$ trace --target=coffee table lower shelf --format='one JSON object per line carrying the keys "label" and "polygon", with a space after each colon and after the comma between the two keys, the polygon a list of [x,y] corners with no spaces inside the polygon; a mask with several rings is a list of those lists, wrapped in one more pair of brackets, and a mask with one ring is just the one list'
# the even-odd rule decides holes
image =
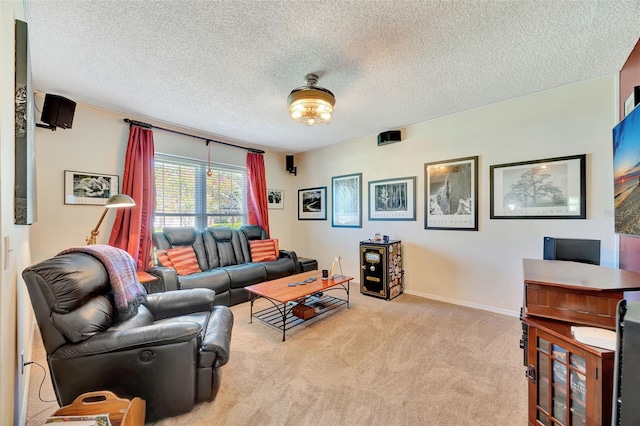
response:
{"label": "coffee table lower shelf", "polygon": [[[305,322],[311,321],[318,317],[331,311],[343,305],[348,305],[348,300],[326,295],[320,297],[314,296],[310,296],[305,299],[304,304],[314,309],[316,315],[306,320],[293,315],[293,309],[299,303],[291,302],[287,304],[277,303],[267,298],[266,299],[273,303],[273,306],[251,314],[251,317],[259,320],[282,331],[283,335],[282,341],[285,341],[286,330],[289,330]],[[258,296],[251,299],[251,308],[253,308],[253,304],[255,300],[262,297]]]}

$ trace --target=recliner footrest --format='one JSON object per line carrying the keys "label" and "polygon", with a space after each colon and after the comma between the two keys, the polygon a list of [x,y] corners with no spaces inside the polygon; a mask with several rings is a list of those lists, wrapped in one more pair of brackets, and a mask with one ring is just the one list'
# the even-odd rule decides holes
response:
{"label": "recliner footrest", "polygon": [[300,266],[301,272],[306,272],[319,269],[318,268],[318,263],[316,259],[306,258],[302,257],[298,257],[298,259]]}

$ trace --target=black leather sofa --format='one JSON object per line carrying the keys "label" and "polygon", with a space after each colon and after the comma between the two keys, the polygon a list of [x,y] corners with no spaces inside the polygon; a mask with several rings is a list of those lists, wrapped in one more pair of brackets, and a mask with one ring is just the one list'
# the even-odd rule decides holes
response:
{"label": "black leather sofa", "polygon": [[167,292],[147,295],[144,303],[137,308],[137,315],[120,322],[115,320],[112,290],[108,273],[101,261],[86,253],[70,253],[57,256],[29,267],[22,274],[26,283],[46,352],[52,382],[58,403],[62,406],[70,404],[82,393],[107,389],[122,398],[140,397],[146,401],[148,421],[176,415],[191,410],[195,402],[212,400],[218,392],[221,378],[221,367],[229,361],[233,314],[227,306],[214,306],[215,296],[213,291],[206,289]]}
{"label": "black leather sofa", "polygon": [[193,246],[201,272],[188,275],[178,275],[174,269],[161,266],[152,267],[147,272],[158,277],[160,282],[158,287],[164,291],[182,289],[207,288],[216,292],[215,304],[230,306],[250,300],[249,294],[244,288],[250,285],[288,276],[301,272],[300,266],[296,253],[292,251],[280,250],[279,258],[274,261],[252,263],[249,240],[267,239],[266,232],[258,225],[246,225],[237,230],[227,227],[210,227],[202,231],[197,231],[191,227],[167,227],[153,234],[154,247],[158,250],[165,250],[182,246]]}

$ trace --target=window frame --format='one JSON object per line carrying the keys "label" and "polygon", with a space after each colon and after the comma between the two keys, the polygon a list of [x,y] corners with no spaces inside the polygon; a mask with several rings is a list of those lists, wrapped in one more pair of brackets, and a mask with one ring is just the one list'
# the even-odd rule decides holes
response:
{"label": "window frame", "polygon": [[[239,218],[239,222],[232,225],[223,225],[236,228],[248,223],[247,192],[247,172],[246,167],[215,162],[208,163],[202,160],[162,153],[154,153],[154,181],[156,189],[156,201],[153,214],[153,220],[154,232],[160,230],[166,226],[166,218],[177,218],[182,223],[178,226],[193,226],[197,230],[203,230],[210,226],[218,226],[216,219],[229,218],[232,224]],[[156,174],[157,163],[195,168],[194,181],[194,213],[182,211],[182,203],[180,203],[180,212],[176,213],[159,212],[157,199],[158,193],[158,180]],[[207,212],[207,177],[206,172],[209,167],[213,172],[228,172],[241,174],[243,178],[241,189],[243,193],[241,197],[242,203],[239,214],[233,213]],[[183,224],[184,219],[193,217],[193,224]],[[213,217],[213,223],[209,223]]]}

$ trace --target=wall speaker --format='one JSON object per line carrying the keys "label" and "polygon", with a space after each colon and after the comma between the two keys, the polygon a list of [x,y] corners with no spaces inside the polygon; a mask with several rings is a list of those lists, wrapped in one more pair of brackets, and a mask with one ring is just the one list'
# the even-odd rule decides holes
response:
{"label": "wall speaker", "polygon": [[76,102],[70,100],[58,95],[46,94],[42,111],[41,120],[54,128],[59,127],[66,129],[71,129],[76,106]]}
{"label": "wall speaker", "polygon": [[401,141],[401,131],[399,130],[392,130],[384,132],[383,132],[378,135],[378,146],[381,146]]}
{"label": "wall speaker", "polygon": [[286,155],[286,170],[290,173],[292,173],[297,176],[297,167],[294,166],[294,156],[292,155]]}

